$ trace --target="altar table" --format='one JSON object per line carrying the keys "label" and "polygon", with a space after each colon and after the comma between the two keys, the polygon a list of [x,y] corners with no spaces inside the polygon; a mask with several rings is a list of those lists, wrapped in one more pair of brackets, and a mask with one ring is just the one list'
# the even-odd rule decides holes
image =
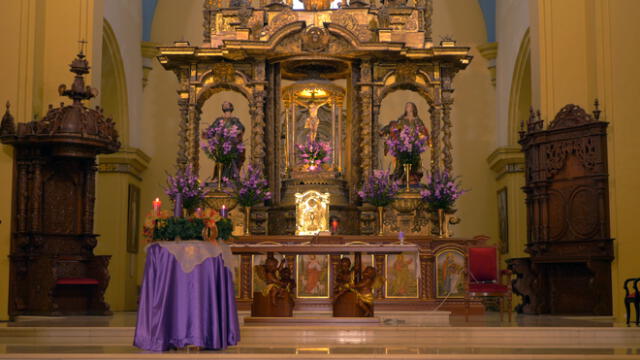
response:
{"label": "altar table", "polygon": [[233,275],[223,259],[222,250],[214,244],[200,241],[184,241],[170,244],[153,243],[148,248],[135,333],[134,345],[147,351],[161,351],[193,345],[208,349],[222,349],[237,343],[241,337],[234,294]]}

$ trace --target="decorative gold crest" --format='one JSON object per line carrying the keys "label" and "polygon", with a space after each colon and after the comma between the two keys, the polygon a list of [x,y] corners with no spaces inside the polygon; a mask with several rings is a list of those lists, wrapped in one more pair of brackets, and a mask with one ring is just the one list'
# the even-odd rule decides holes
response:
{"label": "decorative gold crest", "polygon": [[303,49],[307,51],[318,52],[326,50],[328,46],[329,42],[329,36],[326,31],[327,30],[317,27],[309,27],[305,32],[303,36]]}

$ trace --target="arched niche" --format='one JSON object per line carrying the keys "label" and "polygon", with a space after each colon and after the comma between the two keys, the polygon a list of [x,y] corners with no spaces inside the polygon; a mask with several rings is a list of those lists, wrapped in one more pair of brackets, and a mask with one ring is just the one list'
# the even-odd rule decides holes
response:
{"label": "arched niche", "polygon": [[[248,101],[244,94],[238,91],[227,88],[220,87],[209,89],[210,93],[202,97],[198,105],[201,112],[198,138],[201,144],[205,141],[201,137],[202,133],[214,120],[222,115],[222,104],[226,101],[231,102],[234,106],[233,114],[238,118],[245,128],[243,139],[245,146],[245,160],[242,171],[248,165],[252,148],[251,143],[252,136],[251,131],[252,127]],[[199,147],[199,178],[203,181],[210,181],[213,174],[214,165],[214,161],[208,158],[205,152]]]}
{"label": "arched niche", "polygon": [[124,66],[116,36],[111,26],[108,21],[104,18],[103,27],[102,58],[101,89],[101,106],[107,115],[113,118],[123,146],[129,145],[129,129],[128,100],[127,87]]}
{"label": "arched niche", "polygon": [[[429,110],[429,103],[425,96],[415,91],[400,88],[390,92],[386,93],[381,102],[377,125],[374,136],[377,141],[377,155],[378,163],[376,168],[393,171],[394,165],[394,159],[390,154],[384,155],[385,145],[385,139],[378,134],[380,130],[391,122],[398,119],[403,115],[406,103],[411,102],[417,106],[419,116],[431,135],[431,130]],[[429,149],[422,154],[422,170],[425,175],[430,166],[430,160]]]}
{"label": "arched niche", "polygon": [[528,28],[522,39],[516,60],[511,85],[509,104],[508,135],[509,145],[517,145],[518,141],[521,124],[526,122],[528,118],[532,102],[532,91],[530,49],[530,39],[529,30]]}

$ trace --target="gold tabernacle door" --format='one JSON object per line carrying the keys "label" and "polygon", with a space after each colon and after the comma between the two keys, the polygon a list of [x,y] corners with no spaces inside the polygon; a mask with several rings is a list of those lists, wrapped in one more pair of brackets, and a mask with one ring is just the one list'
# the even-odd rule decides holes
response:
{"label": "gold tabernacle door", "polygon": [[329,231],[328,225],[330,198],[330,193],[321,193],[314,190],[310,190],[301,194],[295,193],[296,203],[296,235],[316,235],[319,233]]}

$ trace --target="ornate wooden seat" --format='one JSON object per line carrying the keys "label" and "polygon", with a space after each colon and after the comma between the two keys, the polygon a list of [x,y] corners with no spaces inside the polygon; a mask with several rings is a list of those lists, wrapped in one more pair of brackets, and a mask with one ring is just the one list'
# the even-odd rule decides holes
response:
{"label": "ornate wooden seat", "polygon": [[625,297],[624,301],[626,310],[626,324],[629,325],[631,312],[630,305],[634,304],[636,316],[635,324],[640,325],[640,292],[638,288],[638,283],[640,282],[640,278],[630,278],[625,280],[624,287],[625,293]]}
{"label": "ornate wooden seat", "polygon": [[466,319],[468,322],[469,308],[469,298],[485,298],[497,300],[500,313],[500,320],[503,321],[503,311],[507,310],[509,322],[511,320],[511,298],[512,296],[510,284],[506,285],[502,283],[502,277],[511,275],[510,270],[504,270],[500,272],[500,280],[498,277],[498,260],[497,249],[494,245],[489,247],[470,247],[468,258],[469,273],[468,296],[466,303]]}

